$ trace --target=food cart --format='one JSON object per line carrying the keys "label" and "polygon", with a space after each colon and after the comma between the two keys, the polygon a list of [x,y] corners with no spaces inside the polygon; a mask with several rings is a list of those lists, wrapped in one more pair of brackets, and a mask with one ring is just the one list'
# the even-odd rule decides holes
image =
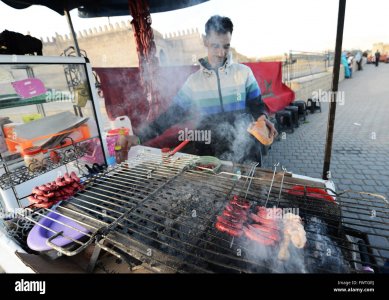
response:
{"label": "food cart", "polygon": [[[386,249],[374,244],[370,236],[387,236],[382,226],[389,209],[386,199],[370,193],[336,192],[333,182],[328,177],[336,101],[331,101],[323,179],[310,178],[289,173],[276,164],[273,170],[259,169],[256,164],[242,165],[222,161],[211,167],[199,164],[199,157],[179,153],[172,155],[162,155],[159,149],[138,146],[131,149],[128,160],[112,168],[105,169],[91,177],[81,179],[83,187],[68,199],[49,207],[26,207],[13,218],[7,219],[0,239],[0,246],[5,249],[2,263],[6,271],[21,272],[42,272],[49,270],[66,270],[70,272],[151,272],[174,273],[180,272],[293,273],[350,273],[379,272],[384,265],[385,257],[383,253]],[[341,0],[334,72],[333,90],[337,92],[345,2]],[[154,58],[147,50],[142,54],[146,63]],[[362,218],[356,218],[355,211],[365,211]],[[366,211],[366,206],[376,214],[374,219]],[[89,83],[88,88],[93,95],[93,85]],[[146,82],[145,86],[152,91],[152,87]],[[114,262],[120,258],[120,264]]]}

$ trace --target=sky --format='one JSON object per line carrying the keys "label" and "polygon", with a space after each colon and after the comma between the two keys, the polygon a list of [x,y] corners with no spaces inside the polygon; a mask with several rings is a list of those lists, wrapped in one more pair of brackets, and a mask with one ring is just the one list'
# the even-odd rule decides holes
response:
{"label": "sky", "polygon": [[[259,57],[284,54],[290,50],[303,51],[315,51],[334,50],[335,43],[338,7],[338,0],[210,0],[209,2],[183,9],[170,12],[152,14],[152,26],[162,34],[194,28],[198,28],[200,32],[204,33],[204,24],[210,16],[217,14],[230,17],[234,24],[234,30],[231,44],[241,53],[251,57]],[[371,49],[373,43],[380,42],[389,43],[389,0],[347,0],[343,43],[344,49],[359,49],[364,50]],[[21,10],[16,10],[0,2],[0,31],[7,29],[25,34],[29,31],[32,36],[45,38],[55,36],[56,33],[69,35],[69,30],[66,18],[43,6],[35,6]],[[87,29],[117,22],[131,20],[131,16],[123,17],[82,19],[78,17],[76,8],[71,14],[76,32]]]}

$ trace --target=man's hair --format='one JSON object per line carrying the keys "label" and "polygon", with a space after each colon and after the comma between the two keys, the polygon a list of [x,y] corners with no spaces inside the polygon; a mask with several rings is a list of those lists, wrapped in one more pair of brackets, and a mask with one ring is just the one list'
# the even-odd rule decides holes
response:
{"label": "man's hair", "polygon": [[218,34],[225,34],[229,32],[232,34],[233,30],[233,24],[229,17],[222,17],[218,15],[214,15],[206,22],[205,27],[205,31],[206,35],[209,35],[211,31],[215,31]]}

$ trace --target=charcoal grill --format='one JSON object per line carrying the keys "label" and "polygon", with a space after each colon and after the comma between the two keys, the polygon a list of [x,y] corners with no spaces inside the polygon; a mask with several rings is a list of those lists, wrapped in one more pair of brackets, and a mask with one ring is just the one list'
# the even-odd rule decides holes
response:
{"label": "charcoal grill", "polygon": [[[86,181],[86,189],[55,208],[56,212],[73,220],[90,231],[83,240],[73,240],[68,248],[55,246],[55,237],[63,234],[57,231],[47,242],[58,252],[72,257],[94,244],[94,251],[90,257],[88,271],[93,270],[103,250],[128,263],[130,268],[134,266],[134,258],[150,271],[167,273],[188,272],[234,272],[243,273],[292,272],[337,273],[380,272],[389,256],[388,203],[384,197],[372,194],[347,191],[335,194],[330,190],[326,190],[334,195],[334,201],[317,198],[306,192],[308,187],[326,188],[322,183],[295,178],[285,170],[275,166],[274,172],[258,168],[254,165],[223,165],[218,174],[210,174],[193,167],[197,157],[189,155],[161,160],[161,156],[148,153],[140,153],[137,158],[119,165]],[[259,245],[242,237],[234,238],[225,233],[219,232],[215,227],[216,216],[220,214],[234,194],[249,200],[252,208],[256,205],[281,208],[302,216],[307,236],[307,243],[303,249],[292,248],[291,259],[285,262],[277,259],[278,246],[268,247]],[[32,224],[38,224],[39,219],[55,209],[45,209],[33,210],[28,207],[21,217]],[[291,195],[289,191],[296,185],[305,187],[301,195]]]}

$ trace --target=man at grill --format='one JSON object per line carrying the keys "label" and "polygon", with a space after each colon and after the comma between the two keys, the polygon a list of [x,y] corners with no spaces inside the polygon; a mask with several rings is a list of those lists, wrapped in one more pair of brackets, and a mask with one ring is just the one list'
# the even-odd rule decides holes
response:
{"label": "man at grill", "polygon": [[259,118],[264,119],[269,130],[269,137],[274,137],[277,133],[272,123],[268,120],[265,111],[265,106],[261,98],[261,92],[257,82],[250,68],[242,64],[234,63],[231,58],[230,45],[233,28],[233,24],[229,18],[215,15],[211,17],[205,25],[205,31],[204,44],[208,52],[208,57],[199,59],[200,69],[189,77],[174,99],[172,105],[152,123],[141,128],[137,136],[132,139],[132,145],[150,140],[159,135],[174,124],[190,120],[194,122],[194,127],[198,131],[209,131],[210,141],[193,141],[190,147],[184,148],[185,152],[200,155],[209,155],[240,163],[251,161],[261,162],[261,143],[248,133],[247,129],[251,123]]}

